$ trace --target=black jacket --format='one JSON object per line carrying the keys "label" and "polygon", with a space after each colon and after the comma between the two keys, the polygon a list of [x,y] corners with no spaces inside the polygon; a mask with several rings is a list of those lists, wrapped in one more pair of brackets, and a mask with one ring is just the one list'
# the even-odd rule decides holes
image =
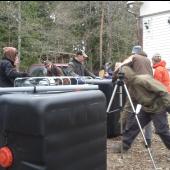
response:
{"label": "black jacket", "polygon": [[92,73],[86,69],[84,65],[75,59],[71,59],[73,60],[69,62],[68,67],[68,76],[91,76],[93,78],[97,77]]}
{"label": "black jacket", "polygon": [[20,77],[25,77],[29,75],[26,73],[17,72],[16,70],[13,62],[6,58],[3,58],[0,62],[0,87],[12,87],[14,86],[14,82],[15,78]]}

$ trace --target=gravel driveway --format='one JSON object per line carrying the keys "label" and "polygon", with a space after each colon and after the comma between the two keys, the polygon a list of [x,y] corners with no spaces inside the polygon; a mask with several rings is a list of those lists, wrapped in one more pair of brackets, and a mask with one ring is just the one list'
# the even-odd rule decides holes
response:
{"label": "gravel driveway", "polygon": [[[113,143],[115,143],[120,142],[121,138],[120,137],[112,138],[107,140],[107,170],[154,170],[154,168],[147,149],[145,148],[143,139],[140,133],[136,139],[135,140],[131,148],[128,152],[123,154],[123,158],[122,159],[122,154],[117,154],[113,153],[112,148]],[[157,168],[159,168],[159,170],[170,170],[170,151],[166,148],[161,140],[158,135],[155,134],[153,129],[153,136],[152,141],[151,152]],[[169,117],[170,119],[170,114]]]}

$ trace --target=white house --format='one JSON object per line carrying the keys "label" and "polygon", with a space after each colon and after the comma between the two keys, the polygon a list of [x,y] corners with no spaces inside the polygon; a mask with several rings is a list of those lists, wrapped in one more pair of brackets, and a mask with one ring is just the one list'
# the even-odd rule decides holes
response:
{"label": "white house", "polygon": [[150,58],[156,53],[160,53],[162,57],[167,63],[167,68],[170,69],[170,1],[141,1],[143,2],[140,9],[140,19],[142,26],[143,41],[142,42],[143,46],[143,50],[147,53],[149,58]]}

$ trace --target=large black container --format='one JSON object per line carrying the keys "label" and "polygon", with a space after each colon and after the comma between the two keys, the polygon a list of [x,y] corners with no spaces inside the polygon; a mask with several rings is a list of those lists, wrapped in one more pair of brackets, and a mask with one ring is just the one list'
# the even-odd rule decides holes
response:
{"label": "large black container", "polygon": [[[117,89],[114,97],[112,103],[110,110],[110,113],[107,114],[107,137],[110,138],[115,137],[120,135],[120,125],[119,121],[120,115],[120,100],[119,86]],[[99,89],[105,94],[106,100],[107,105],[106,106],[106,110],[110,101],[113,91],[114,90],[116,81],[113,84],[112,80],[108,79],[101,80],[97,80],[93,79],[94,80],[86,80],[86,83],[95,84],[95,85],[99,85]],[[126,96],[124,89],[123,90],[123,105],[125,104],[125,100]]]}
{"label": "large black container", "polygon": [[[107,113],[107,137],[110,138],[115,137],[120,135],[120,125],[119,121],[120,115],[120,110],[115,111],[117,110],[115,109],[118,109],[119,105],[119,94],[117,93],[118,91],[116,93],[110,109],[110,111],[114,111],[115,112]],[[113,92],[114,87],[113,83],[108,81],[108,82],[99,84],[99,89],[105,94],[107,102],[107,104],[106,109],[110,101],[111,96]]]}
{"label": "large black container", "polygon": [[[106,123],[107,120],[105,107],[106,101],[104,94],[99,90],[92,90],[88,91],[82,91],[54,94],[10,94],[2,95],[0,98],[0,141],[1,147],[5,145],[9,147],[12,151],[14,159],[12,166],[7,170],[88,170],[106,170],[106,138],[107,140]],[[0,170],[5,170],[1,166]]]}

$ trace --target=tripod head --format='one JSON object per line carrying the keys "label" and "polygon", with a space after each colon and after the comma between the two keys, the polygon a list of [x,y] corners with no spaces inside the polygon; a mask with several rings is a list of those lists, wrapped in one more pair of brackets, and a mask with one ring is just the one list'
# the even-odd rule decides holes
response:
{"label": "tripod head", "polygon": [[125,74],[122,70],[122,67],[120,67],[120,70],[117,75],[117,81],[118,85],[121,85],[125,82],[123,81],[125,78]]}
{"label": "tripod head", "polygon": [[119,72],[118,75],[118,79],[120,80],[124,80],[124,78],[125,74],[123,72]]}

